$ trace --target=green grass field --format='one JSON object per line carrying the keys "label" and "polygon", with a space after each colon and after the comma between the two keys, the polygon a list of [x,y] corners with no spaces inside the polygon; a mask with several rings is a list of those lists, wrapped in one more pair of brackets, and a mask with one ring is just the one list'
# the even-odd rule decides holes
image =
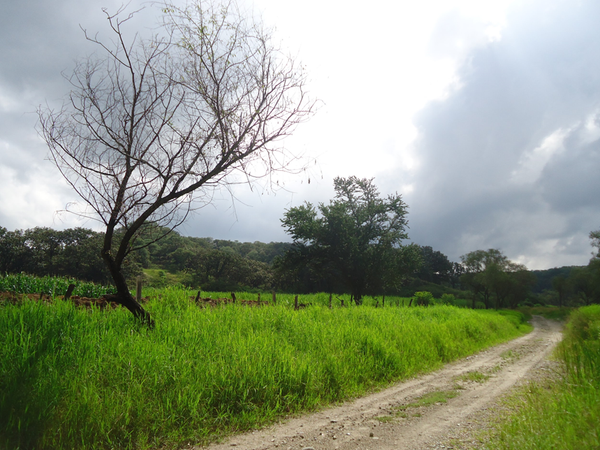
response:
{"label": "green grass field", "polygon": [[214,308],[198,308],[191,299],[196,293],[169,287],[153,294],[146,306],[157,322],[154,331],[138,326],[129,312],[121,308],[105,310],[76,308],[72,303],[57,300],[53,304],[31,301],[0,304],[0,448],[39,449],[118,449],[175,448],[190,443],[205,443],[223,435],[264,425],[287,415],[310,410],[377,389],[527,332],[530,328],[519,313],[502,314],[447,306],[421,307],[391,307],[376,308],[367,306],[330,309],[314,300],[312,306],[295,312],[284,297],[278,297],[277,305],[254,308],[230,304]]}

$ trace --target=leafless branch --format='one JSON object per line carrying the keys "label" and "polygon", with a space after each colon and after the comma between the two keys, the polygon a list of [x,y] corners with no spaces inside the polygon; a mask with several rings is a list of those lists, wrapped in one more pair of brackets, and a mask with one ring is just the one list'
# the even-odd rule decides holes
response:
{"label": "leafless branch", "polygon": [[[51,158],[71,187],[106,226],[103,254],[119,290],[125,289],[117,278],[125,255],[136,248],[134,242],[147,223],[172,229],[182,223],[198,200],[211,198],[211,190],[235,181],[233,175],[250,183],[275,171],[288,169],[295,157],[281,148],[281,140],[292,133],[297,125],[312,115],[315,106],[305,92],[306,76],[296,62],[271,45],[271,36],[259,23],[242,16],[234,2],[223,5],[199,0],[184,7],[163,3],[164,21],[159,33],[145,40],[134,32],[131,37],[124,31],[136,11],[128,14],[123,7],[114,14],[105,11],[114,39],[103,41],[84,30],[84,37],[99,46],[100,53],[78,62],[70,79],[72,90],[62,109],[39,108],[40,132],[49,146]],[[124,230],[118,243],[114,239],[116,229]]]}

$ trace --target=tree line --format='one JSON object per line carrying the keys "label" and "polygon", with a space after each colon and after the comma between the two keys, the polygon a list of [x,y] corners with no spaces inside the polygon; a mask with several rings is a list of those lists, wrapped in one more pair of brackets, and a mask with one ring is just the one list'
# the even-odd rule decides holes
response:
{"label": "tree line", "polygon": [[[143,239],[145,246],[128,257],[125,262],[126,274],[130,287],[138,276],[146,274],[146,282],[161,288],[161,275],[173,274],[178,282],[189,287],[212,291],[246,290],[267,291],[275,289],[281,292],[304,293],[327,291],[341,293],[346,292],[344,285],[332,282],[328,275],[318,276],[313,273],[298,274],[295,268],[287,266],[288,251],[294,253],[293,244],[288,242],[244,242],[183,236],[173,230],[157,229],[146,234]],[[60,230],[44,227],[10,231],[0,226],[0,273],[24,273],[40,276],[57,276],[70,277],[102,284],[112,284],[112,279],[100,255],[104,237],[103,233],[84,228],[73,228]],[[414,246],[417,251],[422,253],[421,260],[425,263],[415,271],[405,274],[403,287],[421,280],[442,286],[450,284],[451,271],[443,269],[453,266],[444,255],[427,247]],[[160,234],[163,238],[155,241]],[[166,276],[164,284],[168,283]]]}
{"label": "tree line", "polygon": [[[212,291],[271,291],[300,293],[325,292],[351,292],[329,272],[317,270],[322,261],[315,261],[306,265],[298,264],[298,250],[291,242],[246,242],[181,236],[178,232],[158,229],[145,236],[145,247],[128,257],[124,266],[130,286],[136,277],[146,274],[146,282],[159,288],[171,282],[165,275],[174,273],[176,281],[188,287]],[[410,247],[419,263],[404,274],[395,289],[388,289],[387,293],[408,296],[419,290],[431,290],[437,298],[447,291],[470,299],[472,308],[478,305],[490,308],[499,308],[538,304],[562,306],[577,306],[600,302],[600,259],[596,253],[588,266],[529,271],[523,266],[511,262],[497,249],[477,250],[464,255],[459,263],[450,261],[447,256],[429,246],[414,246]],[[103,239],[103,233],[83,228],[56,230],[46,227],[10,231],[0,226],[0,273],[25,273],[41,276],[63,276],[103,284],[111,284],[112,279],[100,255]],[[370,289],[364,293],[380,295],[382,290]],[[158,235],[165,235],[163,239],[154,240]]]}
{"label": "tree line", "polygon": [[[155,269],[178,274],[181,283],[191,287],[201,287],[207,290],[256,289],[270,289],[273,284],[272,264],[275,258],[283,254],[291,244],[285,243],[245,243],[207,238],[183,237],[178,232],[158,227],[147,231],[140,239],[140,250],[129,255],[124,261],[124,273],[130,285],[135,278],[143,274],[145,269]],[[82,228],[56,230],[46,227],[36,227],[31,229],[10,231],[0,226],[0,273],[26,273],[39,276],[64,276],[102,284],[112,284],[112,278],[101,256],[104,233]]]}

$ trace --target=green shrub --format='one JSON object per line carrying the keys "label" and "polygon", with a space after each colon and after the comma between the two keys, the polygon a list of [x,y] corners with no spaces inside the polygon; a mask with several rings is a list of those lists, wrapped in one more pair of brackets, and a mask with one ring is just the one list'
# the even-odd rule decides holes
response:
{"label": "green shrub", "polygon": [[443,304],[450,305],[454,305],[456,299],[454,295],[452,294],[446,293],[442,295],[441,299],[441,303]]}
{"label": "green shrub", "polygon": [[420,292],[415,292],[414,297],[415,295],[415,304],[419,306],[428,306],[434,303],[434,299],[433,294],[427,291],[418,291]]}

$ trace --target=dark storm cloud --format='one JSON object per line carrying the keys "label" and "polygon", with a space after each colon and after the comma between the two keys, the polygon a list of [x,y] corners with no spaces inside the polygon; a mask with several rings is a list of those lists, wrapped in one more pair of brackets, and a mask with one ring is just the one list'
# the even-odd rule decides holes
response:
{"label": "dark storm cloud", "polygon": [[[71,88],[64,75],[69,76],[78,60],[101,50],[86,40],[82,27],[105,42],[115,37],[110,33],[103,7],[113,14],[124,4],[118,0],[60,0],[53,2],[45,0],[4,1],[0,19],[0,125],[0,174],[3,178],[3,184],[0,188],[0,225],[9,229],[26,228],[38,225],[59,227],[70,226],[97,227],[95,222],[76,223],[74,215],[57,215],[55,211],[63,209],[66,203],[80,200],[63,180],[57,170],[47,159],[48,149],[35,130],[38,117],[36,111],[39,106],[48,104],[52,108],[59,108]],[[192,215],[181,231],[187,234],[225,239],[253,240],[282,240],[286,238],[279,221],[285,207],[289,207],[289,201],[273,194],[263,196],[259,189],[242,195],[235,202],[224,188],[215,195],[213,203]],[[134,0],[127,3],[127,13],[146,7],[123,27],[130,40],[136,32],[143,36],[155,31],[160,18],[160,11],[148,2]]]}
{"label": "dark storm cloud", "polygon": [[[534,247],[546,242],[546,258],[551,265],[572,263],[580,255],[578,261],[584,265],[589,255],[585,235],[600,225],[600,206],[597,194],[600,183],[595,175],[600,173],[600,148],[598,140],[586,141],[583,135],[590,134],[589,119],[597,113],[600,103],[600,3],[592,1],[576,2],[531,2],[511,14],[501,39],[478,48],[471,53],[459,71],[460,86],[447,99],[430,104],[414,120],[420,134],[414,148],[421,167],[414,180],[414,192],[411,196],[411,237],[418,242],[434,246],[456,260],[460,255],[476,249],[466,245],[477,245],[481,248],[500,247],[513,259],[536,253]],[[575,239],[580,244],[567,255],[556,255],[556,248]],[[573,220],[572,215],[579,215],[580,220]],[[546,140],[554,134],[555,140]]]}
{"label": "dark storm cloud", "polygon": [[560,213],[573,214],[581,210],[590,208],[600,212],[600,176],[600,139],[585,145],[568,147],[564,153],[552,159],[545,167],[539,182],[539,186],[544,200]]}
{"label": "dark storm cloud", "polygon": [[[95,46],[86,40],[81,27],[88,29],[91,34],[99,33],[104,37],[108,36],[106,16],[102,12],[103,7],[114,13],[123,3],[111,0],[63,0],[51,2],[44,0],[24,0],[20,1],[3,2],[0,17],[0,172],[3,184],[0,188],[3,210],[0,214],[1,225],[10,229],[28,227],[43,223],[49,226],[62,226],[53,222],[56,215],[51,211],[38,211],[36,207],[51,208],[48,202],[63,196],[68,190],[54,166],[45,158],[49,150],[35,131],[38,118],[36,111],[41,104],[58,109],[70,86],[62,73],[70,75],[76,61],[96,50]],[[66,201],[74,200],[73,195],[65,196]],[[63,208],[64,204],[56,203],[55,209]],[[133,1],[130,8],[137,7]],[[133,31],[143,29],[132,27]]]}
{"label": "dark storm cloud", "polygon": [[[16,2],[4,2],[0,16],[0,75],[0,139],[25,150],[29,153],[38,153],[46,149],[35,142],[35,133],[31,132],[37,120],[36,110],[38,106],[46,102],[52,103],[61,98],[68,92],[68,84],[61,73],[71,71],[75,60],[90,51],[91,46],[84,38],[80,25],[104,26],[100,1],[80,2],[75,0],[55,2],[49,2],[41,0],[27,0]],[[39,154],[22,156],[32,156],[38,160]]]}
{"label": "dark storm cloud", "polygon": [[115,2],[94,0],[90,1],[63,0],[54,2],[39,0],[26,0],[17,2],[4,2],[0,19],[0,57],[3,62],[0,66],[0,88],[3,95],[11,94],[13,98],[22,102],[48,99],[52,101],[63,96],[69,87],[61,73],[69,74],[73,67],[75,60],[84,56],[94,50],[94,46],[85,40],[84,34],[81,28],[89,29],[92,34],[106,29],[106,20],[101,7],[108,7],[111,12],[119,6]]}
{"label": "dark storm cloud", "polygon": [[3,44],[0,48],[0,58],[10,64],[1,64],[0,69],[0,78],[5,85],[24,90],[28,84],[35,85],[47,78],[55,78],[55,73],[60,73],[65,67],[66,63],[72,57],[75,41],[67,38],[78,24],[72,22],[68,12],[76,2],[67,3],[63,2],[29,1],[4,2],[0,19],[0,34]]}

